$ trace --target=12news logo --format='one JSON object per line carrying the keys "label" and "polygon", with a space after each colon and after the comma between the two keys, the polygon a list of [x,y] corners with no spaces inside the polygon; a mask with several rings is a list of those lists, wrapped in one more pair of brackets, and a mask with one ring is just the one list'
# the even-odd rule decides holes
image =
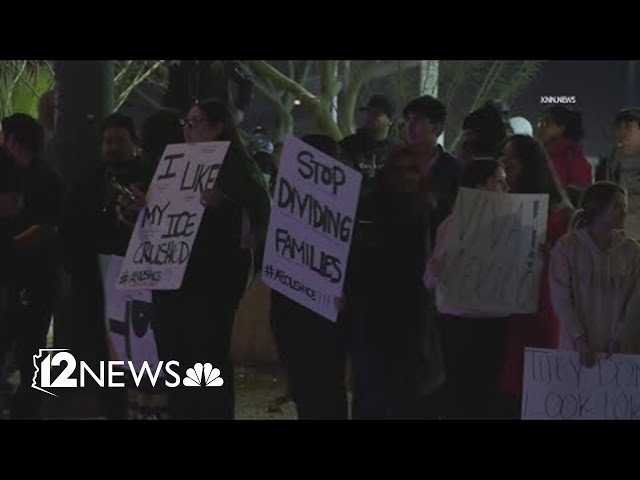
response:
{"label": "12news logo", "polygon": [[[78,363],[68,349],[40,349],[38,354],[33,356],[35,371],[31,387],[55,397],[59,396],[47,390],[51,388],[71,388],[84,387],[90,375],[99,387],[126,387],[124,382],[115,378],[125,376],[124,365],[127,363],[136,387],[139,387],[145,375],[154,388],[163,370],[167,376],[173,377],[172,382],[168,378],[164,378],[164,385],[169,388],[175,388],[182,385],[189,387],[218,387],[223,385],[224,381],[220,376],[220,370],[209,363],[197,363],[186,371],[186,375],[183,380],[172,368],[179,367],[179,362],[173,360],[168,362],[160,361],[153,372],[146,360],[138,371],[132,362],[116,361],[99,361],[99,372],[94,372],[83,360]],[[79,364],[79,378],[74,375]],[[58,367],[62,367],[65,363],[65,368],[61,371]]]}

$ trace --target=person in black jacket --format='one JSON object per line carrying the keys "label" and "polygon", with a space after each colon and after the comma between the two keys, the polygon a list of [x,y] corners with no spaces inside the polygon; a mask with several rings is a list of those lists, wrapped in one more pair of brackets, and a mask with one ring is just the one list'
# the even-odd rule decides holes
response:
{"label": "person in black jacket", "polygon": [[368,200],[371,223],[364,228],[361,224],[354,234],[345,286],[345,311],[348,311],[352,329],[353,417],[357,419],[400,419],[431,418],[435,415],[433,397],[444,382],[443,362],[436,327],[433,301],[422,282],[424,264],[429,258],[431,250],[430,227],[432,208],[424,180],[427,172],[419,157],[410,146],[403,146],[394,151],[384,168],[379,186]]}
{"label": "person in black jacket", "polygon": [[[272,289],[270,318],[279,357],[287,372],[288,384],[297,410],[298,418],[302,420],[346,420],[348,416],[348,405],[345,379],[347,346],[347,331],[344,317],[339,316],[335,323],[327,319]],[[335,159],[340,159],[340,151],[339,144],[326,135],[317,134],[303,136],[301,140]]]}
{"label": "person in black jacket", "polygon": [[42,400],[42,394],[30,386],[35,372],[33,356],[46,346],[48,332],[60,285],[60,269],[57,231],[60,220],[63,195],[63,185],[61,179],[54,170],[40,159],[45,139],[43,127],[33,118],[24,114],[15,114],[2,120],[2,145],[17,168],[22,196],[21,206],[12,220],[9,253],[14,265],[9,280],[7,315],[11,333],[0,340],[0,356],[4,353],[10,340],[16,340],[15,350],[21,381],[12,403],[11,418],[33,418],[37,416]]}
{"label": "person in black jacket", "polygon": [[390,101],[382,95],[373,95],[365,108],[360,109],[366,113],[365,125],[355,133],[343,139],[340,144],[343,161],[363,174],[360,195],[360,199],[369,195],[374,188],[378,177],[391,151],[395,145],[390,136],[390,131],[393,124],[394,114],[394,108]]}
{"label": "person in black jacket", "polygon": [[428,192],[433,209],[430,222],[431,234],[431,240],[434,241],[436,232],[439,225],[452,211],[462,173],[462,168],[459,162],[450,154],[443,149],[437,142],[444,129],[446,118],[446,107],[442,102],[433,97],[427,95],[414,99],[404,107],[403,115],[407,125],[407,142],[412,148],[418,157],[426,173],[423,179],[425,192]]}
{"label": "person in black jacket", "polygon": [[[181,286],[178,290],[152,292],[157,318],[156,338],[160,360],[180,362],[176,371],[183,379],[187,369],[198,363],[209,363],[220,370],[224,384],[218,388],[193,388],[180,386],[168,390],[170,417],[174,419],[233,419],[235,402],[234,376],[230,353],[231,336],[235,314],[248,282],[251,265],[251,244],[261,244],[266,234],[270,205],[268,188],[258,167],[246,151],[228,108],[220,101],[197,102],[189,109],[184,127],[184,138],[187,143],[229,141],[230,145],[213,189],[201,192],[201,203],[206,207],[194,242]],[[243,232],[243,217],[250,221],[250,231]],[[254,238],[248,240],[244,234]]]}

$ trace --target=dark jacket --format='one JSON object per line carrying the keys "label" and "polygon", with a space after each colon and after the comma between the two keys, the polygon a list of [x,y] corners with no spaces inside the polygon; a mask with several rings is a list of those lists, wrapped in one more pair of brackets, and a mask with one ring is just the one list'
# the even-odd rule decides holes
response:
{"label": "dark jacket", "polygon": [[[30,167],[21,172],[24,198],[23,207],[16,219],[14,227],[14,234],[19,234],[34,225],[45,225],[58,229],[61,223],[64,197],[64,184],[60,175],[47,163],[39,159],[34,159]],[[26,276],[37,275],[42,277],[45,271],[50,273],[59,266],[60,254],[57,235],[53,240],[44,243],[18,252],[21,268]]]}
{"label": "dark jacket", "polygon": [[432,194],[433,208],[430,224],[431,238],[431,242],[435,241],[437,229],[441,222],[452,212],[462,175],[462,166],[457,161],[454,156],[447,152],[440,146],[438,146],[439,154],[435,164],[431,167],[428,177],[428,191]]}
{"label": "dark jacket", "polygon": [[360,194],[360,198],[367,196],[375,189],[377,178],[389,156],[396,144],[388,138],[382,141],[377,141],[373,139],[367,129],[361,127],[356,133],[343,139],[340,144],[342,160],[346,163],[362,173],[363,177]]}
{"label": "dark jacket", "polygon": [[351,251],[345,292],[350,315],[357,320],[353,328],[359,330],[369,344],[368,350],[376,353],[384,378],[390,417],[395,418],[405,415],[419,399],[441,384],[443,379],[442,359],[436,330],[433,301],[422,280],[425,266],[431,252],[430,227],[431,204],[424,194],[401,194],[378,191],[370,199],[373,222],[367,226],[361,225],[355,233]]}

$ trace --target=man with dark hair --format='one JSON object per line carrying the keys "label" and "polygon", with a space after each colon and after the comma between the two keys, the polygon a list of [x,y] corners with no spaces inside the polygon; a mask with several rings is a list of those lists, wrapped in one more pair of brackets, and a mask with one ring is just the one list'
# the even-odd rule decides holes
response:
{"label": "man with dark hair", "polygon": [[[153,174],[148,167],[136,153],[138,139],[133,121],[130,117],[116,113],[106,118],[102,126],[101,145],[101,160],[91,176],[73,185],[61,226],[61,239],[65,270],[69,276],[71,293],[78,318],[74,322],[74,339],[69,342],[78,344],[64,346],[75,350],[77,356],[90,364],[107,359],[103,288],[98,255],[125,255],[137,216],[138,209],[131,208]],[[125,415],[124,403],[119,400],[110,398],[108,390],[103,392],[108,396],[108,417],[121,417]]]}
{"label": "man with dark hair", "polygon": [[361,199],[370,194],[374,188],[381,170],[395,144],[390,138],[390,131],[393,124],[394,114],[394,108],[390,101],[384,95],[373,95],[366,106],[360,109],[366,114],[364,126],[355,133],[343,139],[341,143],[342,160],[363,174],[360,196]]}
{"label": "man with dark hair", "polygon": [[33,118],[24,114],[16,114],[2,119],[2,133],[0,144],[17,168],[22,196],[20,208],[12,220],[12,233],[9,246],[12,259],[16,268],[12,269],[9,281],[7,314],[11,332],[0,341],[0,353],[5,353],[12,340],[16,342],[15,351],[21,382],[12,402],[11,413],[12,418],[32,418],[36,416],[41,405],[41,394],[30,387],[34,374],[33,355],[38,353],[40,348],[45,348],[48,331],[59,288],[59,256],[57,234],[63,199],[63,188],[61,179],[41,158],[45,137],[44,128]]}
{"label": "man with dark hair", "polygon": [[439,136],[443,133],[446,119],[446,108],[444,104],[432,96],[427,95],[417,98],[408,103],[404,108],[403,115],[406,122],[407,142],[419,156],[424,165],[424,169],[427,173],[428,189],[432,203],[431,228],[432,240],[435,240],[435,234],[438,226],[451,212],[454,204],[461,176],[462,168],[453,156],[447,152],[437,143]]}
{"label": "man with dark hair", "polygon": [[[238,61],[218,60],[169,60],[168,64],[169,74],[169,84],[164,99],[164,107],[175,109],[185,113],[193,103],[194,99],[202,100],[207,99],[216,99],[225,103],[234,113],[237,124],[241,123],[254,95],[253,79],[247,71]],[[237,94],[233,96],[231,90],[231,83],[237,84]]]}
{"label": "man with dark hair", "polygon": [[619,111],[614,120],[616,145],[612,151],[607,157],[601,158],[596,171],[596,181],[611,181],[619,184],[627,190],[629,196],[628,201],[629,209],[625,226],[628,234],[633,238],[640,239],[640,107],[630,107]]}

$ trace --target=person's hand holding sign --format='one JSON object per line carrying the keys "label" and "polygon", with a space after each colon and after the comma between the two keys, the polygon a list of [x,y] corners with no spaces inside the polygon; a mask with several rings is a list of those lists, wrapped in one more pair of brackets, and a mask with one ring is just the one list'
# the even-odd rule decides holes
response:
{"label": "person's hand holding sign", "polygon": [[346,302],[346,298],[343,294],[342,296],[336,297],[334,299],[334,306],[337,312],[341,313],[345,306]]}
{"label": "person's hand holding sign", "polygon": [[217,209],[221,205],[223,201],[226,197],[224,193],[219,190],[214,188],[215,189],[204,190],[201,195],[201,204],[206,208],[213,210]]}
{"label": "person's hand holding sign", "polygon": [[588,368],[592,368],[596,363],[596,354],[589,347],[586,338],[583,336],[579,336],[575,341],[575,350],[579,353],[581,365]]}

